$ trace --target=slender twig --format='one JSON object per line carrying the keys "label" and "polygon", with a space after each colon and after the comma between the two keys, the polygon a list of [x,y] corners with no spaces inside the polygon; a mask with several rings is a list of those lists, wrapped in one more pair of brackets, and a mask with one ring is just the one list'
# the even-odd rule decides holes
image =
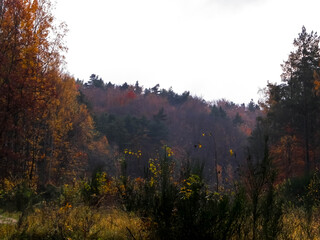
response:
{"label": "slender twig", "polygon": [[136,240],[136,239],[128,227],[126,227],[126,228],[133,239]]}

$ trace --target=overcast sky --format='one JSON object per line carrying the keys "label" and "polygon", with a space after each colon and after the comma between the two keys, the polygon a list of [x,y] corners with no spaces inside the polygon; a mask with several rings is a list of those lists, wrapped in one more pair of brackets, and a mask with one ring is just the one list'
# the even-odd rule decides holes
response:
{"label": "overcast sky", "polygon": [[118,84],[128,83],[133,84],[138,80],[140,84],[146,88],[152,87],[159,83],[161,88],[168,88],[172,86],[174,91],[180,93],[187,91],[208,101],[217,100],[223,98],[238,103],[248,103],[252,97],[256,102],[259,98],[258,89],[266,86],[268,80],[272,82],[280,82],[281,64],[293,49],[293,42],[304,24],[309,31],[320,31],[320,0],[153,0],[57,0],[55,13],[58,20],[62,20],[67,23],[69,30],[66,40],[69,51],[66,56],[68,72],[76,78],[87,81],[92,72],[98,75],[106,82],[112,82]]}

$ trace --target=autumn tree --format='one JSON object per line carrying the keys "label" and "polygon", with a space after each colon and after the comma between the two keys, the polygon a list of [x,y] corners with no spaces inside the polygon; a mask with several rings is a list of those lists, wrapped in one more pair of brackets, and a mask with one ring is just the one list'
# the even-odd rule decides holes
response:
{"label": "autumn tree", "polygon": [[310,173],[311,161],[316,159],[314,150],[316,143],[315,133],[317,129],[316,124],[317,120],[318,98],[314,91],[314,71],[319,71],[319,62],[320,58],[319,45],[319,37],[315,32],[307,33],[306,28],[302,26],[302,31],[294,41],[295,50],[291,52],[288,59],[282,66],[283,71],[282,76],[282,84],[268,84],[267,91],[267,98],[265,107],[268,112],[268,119],[273,128],[273,140],[275,144],[280,141],[282,137],[287,135],[287,139],[298,139],[297,143],[303,152],[304,165],[306,174]]}
{"label": "autumn tree", "polygon": [[18,178],[27,178],[41,185],[45,185],[50,182],[57,183],[62,180],[61,176],[68,177],[73,171],[73,174],[84,168],[83,163],[89,158],[85,152],[91,148],[87,144],[94,138],[93,127],[93,122],[84,105],[78,103],[78,90],[74,80],[61,70],[64,64],[62,52],[65,48],[62,40],[66,31],[63,24],[57,27],[54,23],[54,18],[51,12],[51,3],[47,0],[2,0],[0,4],[0,148],[0,178],[11,176]]}
{"label": "autumn tree", "polygon": [[[1,141],[1,162],[4,169],[16,170],[15,173],[22,173],[26,168],[27,158],[31,158],[34,163],[35,150],[40,140],[38,131],[34,131],[39,125],[44,113],[45,108],[54,95],[54,84],[51,80],[51,77],[56,74],[56,63],[62,60],[60,55],[58,49],[63,47],[60,40],[60,35],[53,41],[49,41],[49,32],[54,33],[55,30],[52,24],[53,16],[46,11],[51,5],[45,1],[25,1],[19,0],[7,1],[5,0],[1,2],[0,27],[0,83],[1,111],[0,115],[1,127],[0,131]],[[0,171],[4,173],[8,171]]]}

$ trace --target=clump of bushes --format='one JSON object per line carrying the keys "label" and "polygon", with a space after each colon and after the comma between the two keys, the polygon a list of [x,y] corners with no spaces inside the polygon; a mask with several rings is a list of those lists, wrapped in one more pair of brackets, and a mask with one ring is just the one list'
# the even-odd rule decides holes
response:
{"label": "clump of bushes", "polygon": [[122,175],[122,185],[121,198],[126,209],[137,212],[141,216],[149,216],[154,224],[153,232],[154,236],[160,239],[231,239],[236,236],[240,239],[244,239],[249,236],[248,226],[250,217],[245,193],[241,187],[234,194],[230,195],[229,191],[214,192],[210,191],[208,185],[206,185],[199,170],[186,168],[176,180],[173,176],[174,166],[174,160],[170,149],[165,146],[163,154],[154,159],[150,159],[147,177],[143,179],[139,178],[133,179]]}

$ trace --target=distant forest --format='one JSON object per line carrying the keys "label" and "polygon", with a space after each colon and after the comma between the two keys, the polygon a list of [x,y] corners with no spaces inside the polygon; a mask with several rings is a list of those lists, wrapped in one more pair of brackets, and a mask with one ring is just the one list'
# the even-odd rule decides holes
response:
{"label": "distant forest", "polygon": [[[132,230],[126,221],[123,229],[125,236],[118,239],[255,239],[316,239],[319,235],[320,175],[318,171],[320,162],[320,62],[319,36],[303,27],[293,43],[294,49],[282,65],[281,84],[270,83],[263,89],[264,99],[257,103],[253,101],[239,105],[224,99],[208,102],[187,92],[178,95],[172,88],[162,89],[159,84],[149,88],[141,86],[138,81],[133,86],[126,83],[119,85],[105,81],[95,74],[91,75],[87,81],[76,79],[63,71],[65,46],[63,40],[66,30],[64,25],[56,27],[50,10],[52,5],[46,0],[5,0],[0,2],[0,208],[19,212],[19,222],[14,229],[0,221],[0,235],[14,233],[5,239],[31,239],[34,235],[41,239],[88,239],[114,239],[101,230],[93,232],[98,221],[88,220],[88,216],[93,218],[111,206],[128,214],[133,212],[140,223]],[[35,222],[48,211],[52,213],[46,233],[37,230]],[[88,224],[80,228],[74,220],[78,217]]]}
{"label": "distant forest", "polygon": [[[133,86],[126,83],[118,86],[110,82],[105,84],[103,80],[93,73],[87,83],[77,80],[79,88],[81,103],[86,105],[93,117],[97,133],[101,137],[106,137],[110,146],[110,154],[105,158],[99,158],[89,157],[91,166],[99,165],[112,168],[114,164],[111,156],[132,153],[128,155],[128,174],[137,177],[142,177],[148,164],[148,160],[157,156],[159,150],[165,145],[170,147],[174,153],[177,166],[182,167],[188,162],[203,165],[206,179],[213,184],[216,180],[216,171],[219,171],[219,181],[224,183],[226,179],[231,179],[236,175],[234,171],[239,168],[244,157],[244,148],[248,137],[255,126],[255,119],[263,114],[259,106],[252,101],[246,105],[242,104],[241,106],[225,100],[209,103],[199,98],[191,96],[189,92],[178,94],[171,89],[160,89],[159,84],[151,88],[142,89],[138,82]],[[140,156],[135,155],[139,150]]]}

